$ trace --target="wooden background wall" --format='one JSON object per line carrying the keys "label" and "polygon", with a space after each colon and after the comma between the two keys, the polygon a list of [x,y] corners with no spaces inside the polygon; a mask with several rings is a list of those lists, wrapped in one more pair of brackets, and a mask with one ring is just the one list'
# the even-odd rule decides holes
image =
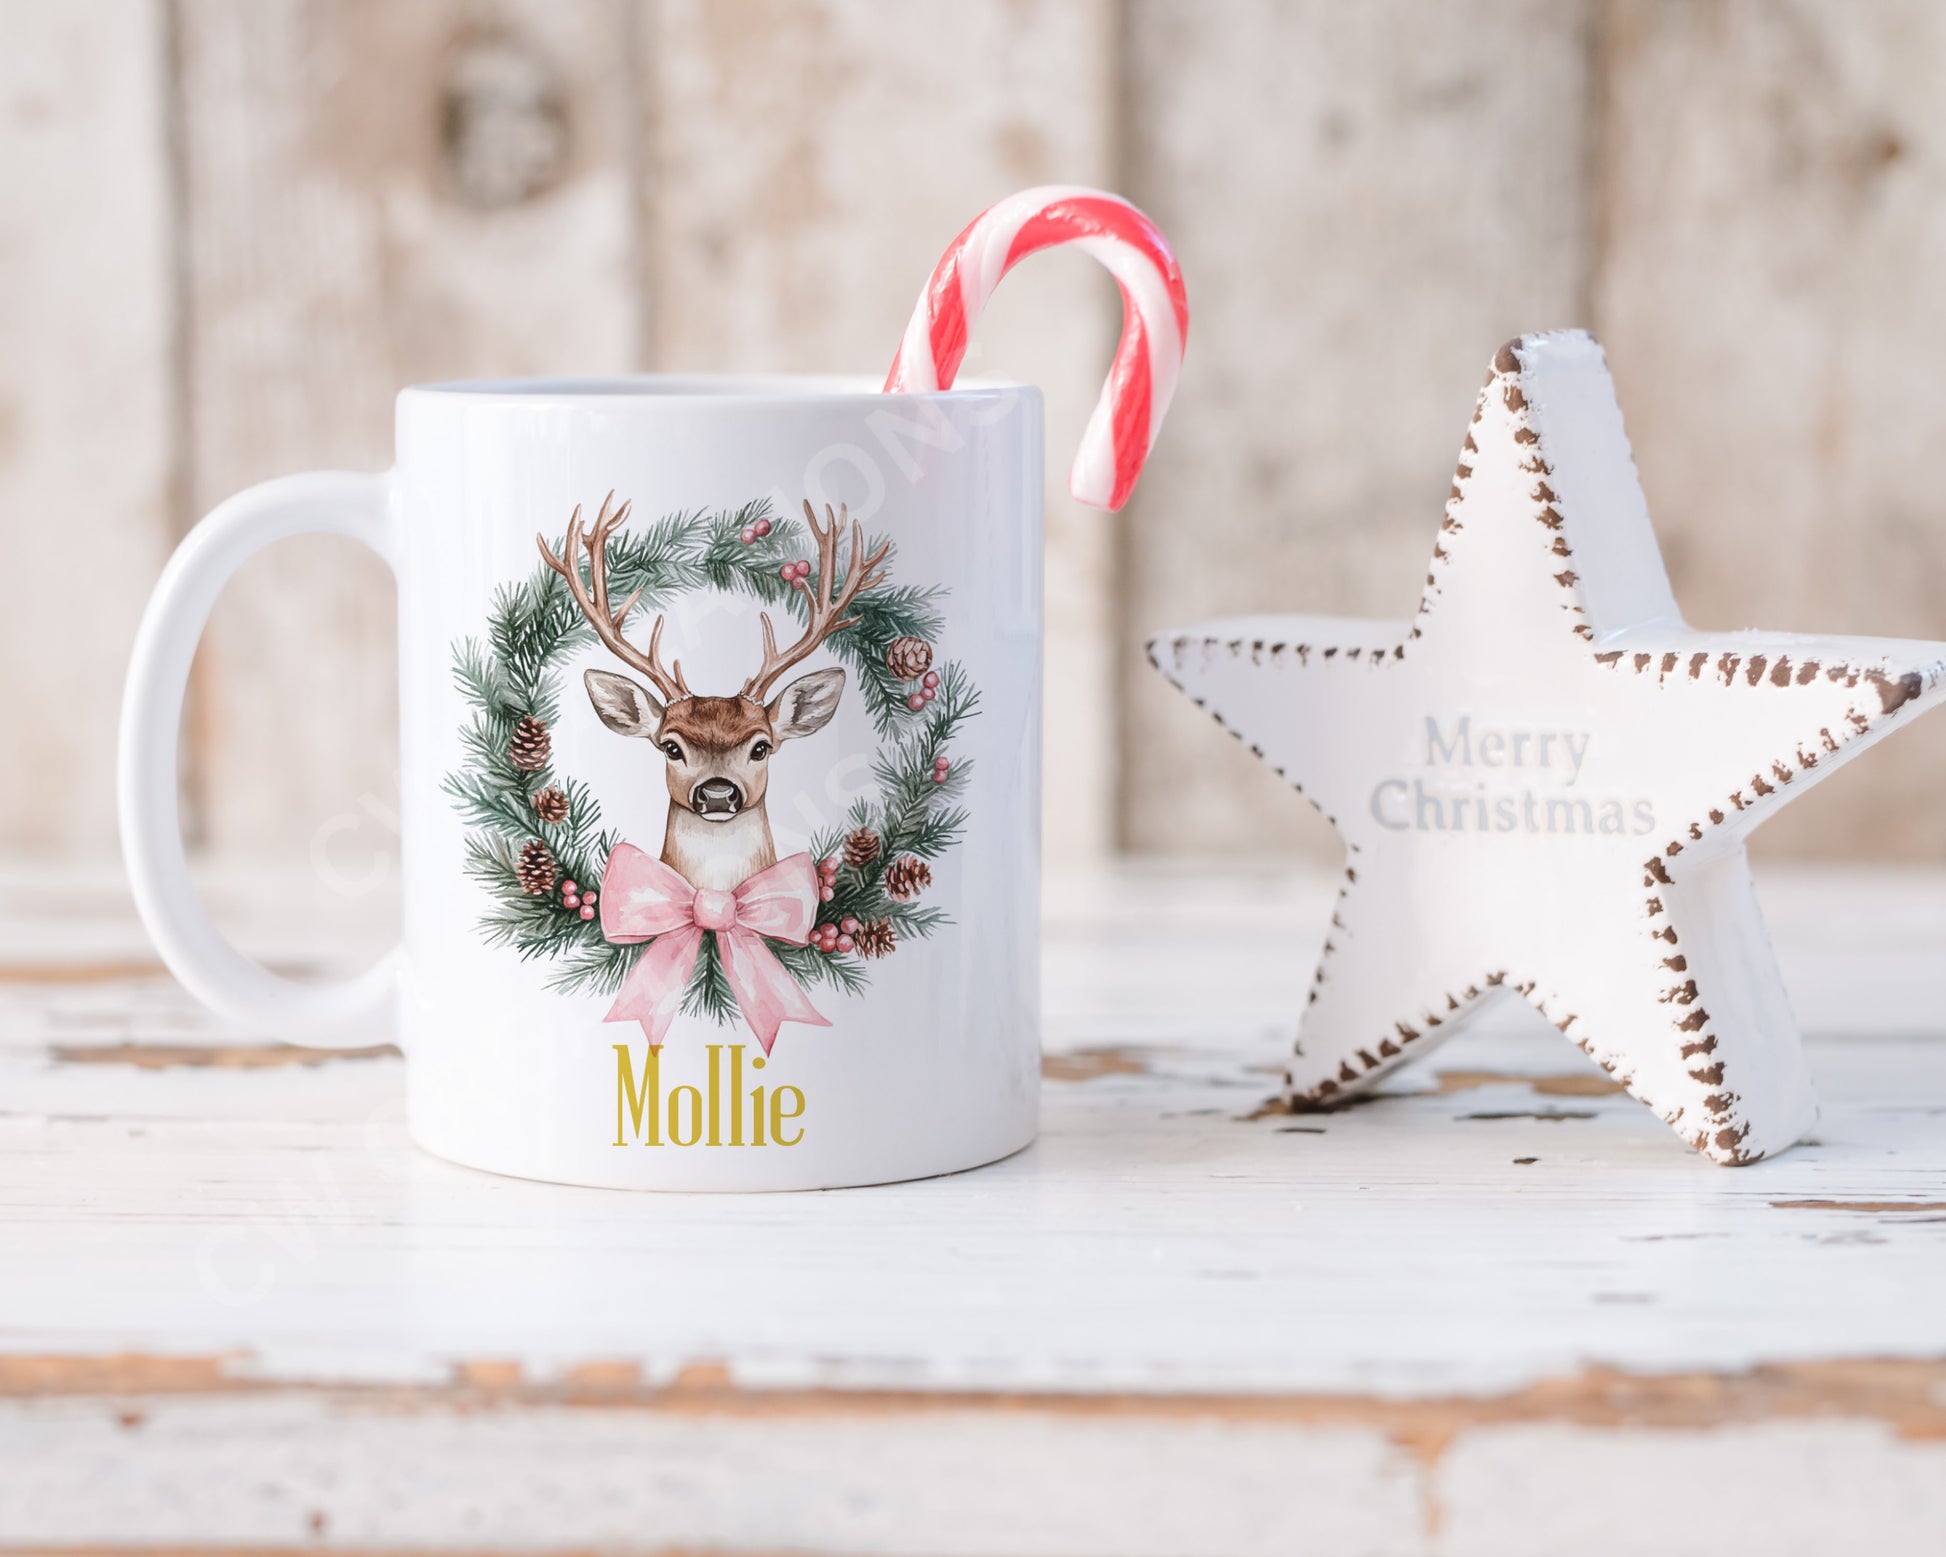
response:
{"label": "wooden background wall", "polygon": [[[969,364],[1039,380],[1050,401],[1049,852],[1059,859],[1140,850],[1330,850],[1322,825],[1149,674],[1134,646],[1155,627],[1248,609],[1408,613],[1480,372],[1499,340],[1522,329],[1586,323],[1606,342],[1681,601],[1696,622],[1946,636],[1946,501],[1933,468],[1946,430],[1946,11],[1926,0],[976,0],[0,0],[0,663],[6,671],[0,846],[90,853],[112,847],[112,741],[121,670],[139,607],[174,538],[224,494],[281,471],[387,463],[392,392],[425,377],[640,369],[883,368],[921,278],[959,224],[1010,188],[1050,180],[1114,184],[1149,208],[1179,244],[1195,310],[1191,352],[1167,438],[1132,514],[1112,521],[1069,504],[1060,482],[1114,336],[1113,286],[1076,258],[1051,255],[1003,288]],[[215,852],[305,852],[348,873],[387,851],[395,789],[390,584],[369,558],[320,541],[291,544],[254,564],[223,604],[200,666],[183,783],[197,838]],[[1946,858],[1946,722],[1934,721],[1849,770],[1765,831],[1770,853]]]}

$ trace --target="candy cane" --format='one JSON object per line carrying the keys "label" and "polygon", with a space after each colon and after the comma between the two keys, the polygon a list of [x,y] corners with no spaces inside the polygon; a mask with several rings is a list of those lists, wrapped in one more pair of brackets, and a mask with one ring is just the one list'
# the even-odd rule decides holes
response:
{"label": "candy cane", "polygon": [[884,387],[886,392],[926,392],[951,388],[966,350],[968,335],[1000,279],[1020,260],[1045,248],[1070,244],[1097,259],[1116,278],[1125,304],[1122,333],[1113,364],[1072,466],[1069,490],[1082,503],[1115,511],[1127,501],[1163,422],[1179,373],[1188,327],[1187,299],[1177,262],[1162,234],[1140,210],[1116,196],[1088,188],[1052,186],[1025,190],[994,205],[964,229],[938,262],[915,308]]}

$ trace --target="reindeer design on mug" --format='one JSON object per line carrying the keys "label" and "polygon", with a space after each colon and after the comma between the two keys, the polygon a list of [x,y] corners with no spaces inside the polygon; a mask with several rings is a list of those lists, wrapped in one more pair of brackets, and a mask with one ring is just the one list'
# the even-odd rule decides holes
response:
{"label": "reindeer design on mug", "polygon": [[[619,660],[647,678],[652,690],[623,675],[589,668],[583,678],[598,718],[616,734],[653,740],[664,758],[669,804],[661,860],[699,891],[728,892],[777,861],[766,809],[770,759],[784,742],[817,733],[834,717],[846,682],[842,666],[803,674],[772,695],[776,682],[831,636],[859,620],[845,614],[860,593],[882,581],[889,541],[864,558],[861,526],[850,520],[849,564],[841,572],[839,554],[849,510],[826,507],[823,526],[806,500],[804,517],[818,548],[815,572],[791,581],[809,606],[805,630],[796,642],[780,653],[769,613],[762,613],[763,660],[756,672],[734,696],[696,695],[685,684],[679,660],[664,668],[659,654],[664,617],[656,617],[646,654],[623,636],[623,624],[642,593],[639,589],[615,610],[609,608],[605,545],[630,514],[630,502],[611,512],[611,492],[590,531],[583,532],[579,506],[570,519],[561,558],[537,535],[541,555],[565,583],[600,640]],[[584,550],[589,561],[585,580],[579,562]]]}

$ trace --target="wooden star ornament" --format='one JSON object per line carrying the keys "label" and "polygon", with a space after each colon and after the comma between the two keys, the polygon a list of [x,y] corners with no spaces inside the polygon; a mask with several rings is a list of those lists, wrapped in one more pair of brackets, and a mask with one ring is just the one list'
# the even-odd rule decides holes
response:
{"label": "wooden star ornament", "polygon": [[1661,560],[1601,349],[1587,334],[1564,332],[1522,337],[1497,353],[1464,445],[1417,616],[1411,624],[1295,616],[1231,619],[1162,635],[1149,645],[1156,668],[1322,810],[1347,842],[1348,869],[1285,1082],[1293,1108],[1328,1108],[1457,1031],[1498,992],[1521,994],[1699,1151],[1721,1164],[1747,1164],[1801,1140],[1817,1114],[1799,1040],[1752,887],[1744,841],[1756,824],[1943,695],[1946,643],[1695,630],[1682,621]]}

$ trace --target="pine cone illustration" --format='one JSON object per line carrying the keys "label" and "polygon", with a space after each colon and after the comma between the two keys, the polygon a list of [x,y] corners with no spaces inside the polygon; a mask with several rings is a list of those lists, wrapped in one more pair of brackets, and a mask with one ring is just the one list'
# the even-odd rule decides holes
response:
{"label": "pine cone illustration", "polygon": [[920,637],[904,636],[896,639],[889,645],[886,657],[888,667],[894,676],[902,680],[912,680],[921,677],[931,668],[933,653],[931,645]]}
{"label": "pine cone illustration", "polygon": [[878,857],[881,850],[881,843],[877,834],[868,828],[860,827],[849,835],[844,846],[844,858],[846,863],[856,869],[862,869]]}
{"label": "pine cone illustration", "polygon": [[557,862],[544,842],[537,839],[524,844],[519,855],[515,874],[523,890],[527,895],[541,896],[550,893],[557,878]]}
{"label": "pine cone illustration", "polygon": [[531,717],[523,717],[517,724],[509,745],[509,758],[516,768],[526,771],[537,771],[547,766],[551,753],[551,737],[544,721]]}
{"label": "pine cone illustration", "polygon": [[928,865],[919,859],[908,856],[894,861],[885,871],[883,881],[885,889],[893,898],[902,901],[908,900],[931,885],[931,873]]}
{"label": "pine cone illustration", "polygon": [[552,824],[558,824],[566,820],[568,813],[568,802],[566,794],[558,787],[550,785],[535,793],[532,798],[533,808],[542,821]]}
{"label": "pine cone illustration", "polygon": [[896,947],[896,935],[890,921],[885,918],[863,923],[853,936],[856,952],[865,958],[874,959],[892,954]]}

